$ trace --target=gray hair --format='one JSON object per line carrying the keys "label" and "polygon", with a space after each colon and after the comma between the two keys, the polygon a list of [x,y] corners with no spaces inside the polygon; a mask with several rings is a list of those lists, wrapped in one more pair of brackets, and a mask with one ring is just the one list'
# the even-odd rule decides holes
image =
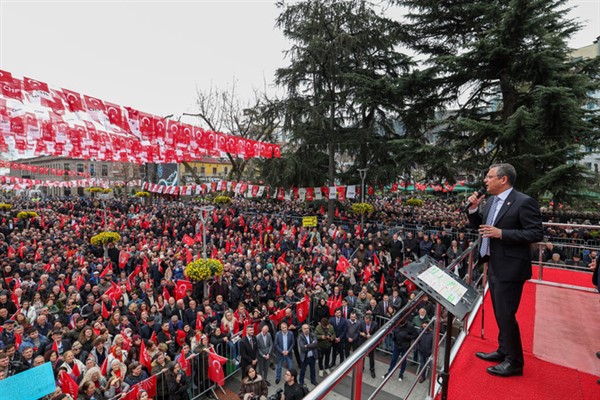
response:
{"label": "gray hair", "polygon": [[509,184],[513,186],[516,180],[517,176],[516,170],[511,164],[505,163],[500,163],[498,164],[494,164],[489,167],[497,169],[497,177],[500,178],[506,176]]}

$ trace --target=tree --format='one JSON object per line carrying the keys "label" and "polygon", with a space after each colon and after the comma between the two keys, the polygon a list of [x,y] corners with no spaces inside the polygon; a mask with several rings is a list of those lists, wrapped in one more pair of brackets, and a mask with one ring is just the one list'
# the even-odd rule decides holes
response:
{"label": "tree", "polygon": [[430,0],[399,0],[394,3],[407,7],[406,44],[425,57],[424,69],[417,73],[432,78],[421,82],[422,91],[427,93],[422,105],[430,109],[455,108],[436,124],[433,130],[435,139],[420,142],[412,138],[416,153],[434,155],[442,149],[451,160],[444,166],[437,162],[428,164],[431,169],[450,177],[458,171],[481,171],[481,178],[489,165],[498,162],[509,162],[515,166],[519,175],[516,187],[534,196],[549,191],[557,202],[570,200],[586,182],[585,170],[579,163],[585,146],[593,145],[598,141],[597,115],[584,108],[591,92],[597,88],[598,65],[600,60],[574,60],[569,58],[568,38],[579,29],[579,24],[565,18],[565,0],[434,1]]}
{"label": "tree", "polygon": [[[290,132],[296,159],[301,155],[303,163],[321,167],[319,163],[322,154],[327,154],[326,173],[329,186],[334,186],[340,176],[335,154],[347,153],[353,156],[354,164],[351,169],[375,166],[375,162],[384,159],[386,167],[393,154],[385,143],[398,136],[393,122],[406,109],[405,98],[408,89],[403,77],[412,65],[410,59],[396,50],[402,33],[398,23],[385,17],[368,2],[363,0],[340,1],[320,0],[307,2],[278,3],[282,11],[277,20],[277,24],[292,43],[286,54],[290,61],[289,66],[276,70],[276,83],[286,88],[288,97],[280,103],[285,116],[284,129]],[[332,219],[334,212],[334,201],[329,201],[328,215]],[[288,165],[303,165],[291,160]],[[299,177],[298,172],[289,175]],[[308,184],[308,180],[297,184]]]}
{"label": "tree", "polygon": [[[204,124],[206,128],[216,132],[223,132],[258,141],[272,141],[276,130],[279,125],[279,117],[273,106],[274,102],[265,95],[258,92],[254,92],[254,99],[244,104],[237,96],[235,82],[229,89],[221,90],[212,87],[207,91],[197,91],[197,98],[198,113],[186,113],[182,115],[198,117]],[[227,178],[236,181],[240,181],[252,159],[241,159],[229,153],[225,153],[232,166]],[[200,183],[200,178],[187,163],[183,163],[189,171],[191,171],[196,183]]]}

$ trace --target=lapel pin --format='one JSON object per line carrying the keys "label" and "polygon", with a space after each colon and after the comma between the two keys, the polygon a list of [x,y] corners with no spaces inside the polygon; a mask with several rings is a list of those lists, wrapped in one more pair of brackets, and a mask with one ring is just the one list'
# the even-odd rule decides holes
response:
{"label": "lapel pin", "polygon": [[511,203],[509,202],[507,202],[507,204],[509,207]]}

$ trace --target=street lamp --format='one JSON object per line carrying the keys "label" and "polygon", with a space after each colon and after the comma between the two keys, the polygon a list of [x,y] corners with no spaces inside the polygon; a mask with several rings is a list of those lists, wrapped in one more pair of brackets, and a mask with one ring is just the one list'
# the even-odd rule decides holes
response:
{"label": "street lamp", "polygon": [[200,219],[202,223],[203,239],[203,259],[205,260],[207,259],[206,244],[206,224],[208,213],[209,213],[214,210],[214,206],[207,205],[209,206],[205,206],[199,207],[200,215]]}
{"label": "street lamp", "polygon": [[[369,168],[359,168],[358,170],[360,175],[361,181],[361,202],[364,203],[365,193],[365,184],[364,184],[366,177],[368,169]],[[364,229],[364,214],[361,214],[361,229]]]}

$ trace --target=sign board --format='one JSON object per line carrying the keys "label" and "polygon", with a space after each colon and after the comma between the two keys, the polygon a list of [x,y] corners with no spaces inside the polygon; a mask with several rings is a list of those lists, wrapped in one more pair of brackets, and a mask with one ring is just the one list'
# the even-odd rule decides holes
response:
{"label": "sign board", "polygon": [[427,256],[425,256],[403,268],[399,271],[416,285],[430,296],[434,300],[438,302],[451,313],[461,319],[469,312],[470,312],[479,296],[479,293],[457,276],[450,272],[438,266],[435,260]]}
{"label": "sign board", "polygon": [[0,381],[0,399],[5,400],[36,400],[55,391],[56,385],[50,361],[39,366],[29,369]]}
{"label": "sign board", "polygon": [[302,218],[302,226],[305,227],[316,227],[318,222],[317,220],[317,216],[308,216]]}

